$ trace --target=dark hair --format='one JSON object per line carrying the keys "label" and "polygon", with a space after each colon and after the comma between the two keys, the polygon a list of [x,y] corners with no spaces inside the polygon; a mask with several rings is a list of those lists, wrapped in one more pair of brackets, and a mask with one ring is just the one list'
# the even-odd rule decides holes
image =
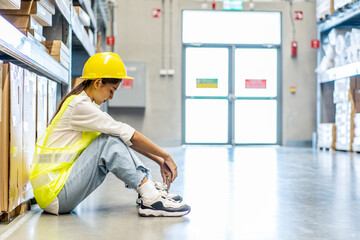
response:
{"label": "dark hair", "polygon": [[[88,87],[89,87],[94,80],[84,79],[86,80],[84,80],[65,96],[64,96],[60,102],[58,107],[50,122],[51,123],[61,108],[65,100],[69,97],[80,93]],[[106,83],[115,84],[121,83],[122,79],[112,78],[102,78],[101,80],[103,84],[108,84]]]}

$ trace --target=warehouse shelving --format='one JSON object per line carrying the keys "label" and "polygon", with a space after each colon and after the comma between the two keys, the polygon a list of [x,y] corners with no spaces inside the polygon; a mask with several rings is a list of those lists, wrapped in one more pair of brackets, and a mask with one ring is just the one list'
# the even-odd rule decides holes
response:
{"label": "warehouse shelving", "polygon": [[94,12],[91,7],[91,1],[89,0],[79,0],[79,3],[82,8],[86,11],[90,18],[91,24],[93,29],[97,29],[97,23]]}
{"label": "warehouse shelving", "polygon": [[[0,24],[1,28],[0,35],[0,51],[7,55],[10,59],[14,59],[42,74],[60,83],[68,84],[68,70],[60,64],[24,35],[4,18],[0,14]],[[6,59],[6,56],[2,56],[2,59]]]}
{"label": "warehouse shelving", "polygon": [[71,17],[70,10],[68,6],[66,6],[65,2],[61,0],[55,0],[55,3],[58,8],[60,11],[62,15],[63,15],[69,25],[71,22]]}
{"label": "warehouse shelving", "polygon": [[[24,66],[61,84],[68,86],[73,76],[78,77],[78,73],[73,74],[71,64],[70,62],[70,69],[67,69],[49,55],[0,15],[0,25],[2,30],[0,33],[0,59],[7,59],[19,62]],[[61,40],[72,50],[70,61],[79,67],[78,63],[83,64],[87,58],[96,53],[96,41],[91,41],[88,34],[79,20],[72,5],[68,6],[64,0],[54,0],[56,8],[56,13],[53,17],[54,22],[53,27],[44,28],[44,34],[48,40]],[[102,6],[101,0],[89,1],[91,0],[78,0],[77,2],[89,15],[91,24],[91,28],[95,35],[98,29],[103,37],[106,35],[107,16]]]}
{"label": "warehouse shelving", "polygon": [[90,56],[96,53],[95,46],[92,44],[91,43],[89,37],[84,28],[81,24],[75,13],[73,13],[72,20],[72,27],[74,34],[76,37],[78,41],[79,42],[74,42],[74,45],[81,46],[85,49],[89,56]]}
{"label": "warehouse shelving", "polygon": [[[337,80],[360,75],[360,62],[355,62],[328,69],[324,72],[318,75],[317,80],[317,130],[320,123],[335,123],[335,105],[333,102],[333,97],[334,85]],[[337,10],[334,14],[330,15],[328,19],[322,22],[319,22],[317,27],[318,33],[318,38],[322,42],[332,29],[337,28],[360,28],[360,2],[354,2],[341,9]],[[319,65],[324,54],[323,50],[320,48],[318,52],[318,65]]]}
{"label": "warehouse shelving", "polygon": [[355,2],[351,4],[349,8],[345,8],[340,11],[339,11],[334,14],[329,16],[329,19],[325,21],[318,24],[318,31],[322,33],[330,30],[334,27],[337,26],[341,26],[346,24],[351,25],[360,23],[360,2]]}
{"label": "warehouse shelving", "polygon": [[355,76],[360,74],[360,62],[355,62],[353,63],[348,64],[341,66],[332,68],[327,70],[323,76],[317,80],[321,83],[329,82],[331,81],[335,81],[338,79],[340,79],[348,77]]}

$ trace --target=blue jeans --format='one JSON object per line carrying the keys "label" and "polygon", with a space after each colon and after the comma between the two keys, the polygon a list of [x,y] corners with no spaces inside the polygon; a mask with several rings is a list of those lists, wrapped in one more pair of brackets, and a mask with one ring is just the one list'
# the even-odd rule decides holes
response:
{"label": "blue jeans", "polygon": [[111,172],[119,179],[125,182],[127,187],[136,189],[143,179],[145,177],[149,178],[150,171],[149,171],[135,154],[133,150],[130,148],[118,137],[105,134],[100,134],[82,153],[76,161],[64,186],[57,197],[59,202],[59,213],[69,213],[101,184],[104,180],[107,174]]}

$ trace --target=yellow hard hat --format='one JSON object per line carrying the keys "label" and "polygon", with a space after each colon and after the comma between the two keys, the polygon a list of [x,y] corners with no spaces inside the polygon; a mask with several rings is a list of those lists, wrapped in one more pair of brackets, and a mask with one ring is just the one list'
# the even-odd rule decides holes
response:
{"label": "yellow hard hat", "polygon": [[85,64],[83,70],[83,74],[81,78],[86,79],[111,78],[124,79],[133,79],[132,77],[128,77],[126,71],[125,67],[119,55],[111,52],[101,52],[103,53],[98,53],[90,57]]}

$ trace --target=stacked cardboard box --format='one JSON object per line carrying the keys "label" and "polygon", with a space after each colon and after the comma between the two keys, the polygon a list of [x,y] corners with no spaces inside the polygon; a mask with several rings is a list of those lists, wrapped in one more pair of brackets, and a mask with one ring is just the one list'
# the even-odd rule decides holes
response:
{"label": "stacked cardboard box", "polygon": [[72,78],[72,89],[73,89],[79,85],[84,79],[80,78]]}
{"label": "stacked cardboard box", "polygon": [[48,83],[48,125],[49,125],[56,111],[57,107],[57,97],[56,99],[57,93],[57,83],[53,81],[49,80]]}
{"label": "stacked cardboard box", "polygon": [[336,133],[336,128],[334,123],[323,123],[319,124],[317,133],[318,135],[318,141],[317,143],[319,148],[324,148],[335,149]]}
{"label": "stacked cardboard box", "polygon": [[84,27],[90,27],[90,18],[88,14],[79,6],[74,6],[74,8],[80,21]]}
{"label": "stacked cardboard box", "polygon": [[1,96],[0,94],[1,100],[1,121],[0,138],[1,136],[0,145],[1,152],[0,165],[0,212],[5,211],[11,211],[9,204],[9,159],[8,161],[9,155],[9,87],[10,89],[9,82],[9,76],[8,72],[9,68],[8,64],[4,64],[0,61],[0,66]]}
{"label": "stacked cardboard box", "polygon": [[20,10],[0,10],[0,14],[10,22],[32,40],[38,45],[40,46],[40,42],[47,40],[43,36],[43,26],[52,26],[52,17],[55,13],[55,6],[52,1],[48,0],[39,0],[41,1],[33,0],[28,1],[22,1]]}
{"label": "stacked cardboard box", "polygon": [[88,35],[90,41],[92,45],[96,45],[97,39],[97,37],[93,30],[90,28],[91,22],[89,15],[87,14],[85,10],[78,6],[74,6],[74,9],[76,13],[77,14],[72,16],[75,17],[79,19],[79,21],[85,29]]}
{"label": "stacked cardboard box", "polygon": [[0,9],[20,9],[21,5],[21,0],[1,0],[0,3]]}
{"label": "stacked cardboard box", "polygon": [[317,0],[316,3],[316,17],[317,21],[324,20],[329,16],[329,15],[334,14],[334,0]]}
{"label": "stacked cardboard box", "polygon": [[[56,105],[56,82],[49,83],[47,78],[39,76],[14,64],[0,62],[0,80],[1,86],[0,103],[1,107],[0,116],[1,121],[0,126],[0,148],[1,152],[0,163],[0,212],[10,213],[17,207],[34,197],[31,184],[29,180],[30,167],[35,149],[36,138],[42,135],[47,125],[48,118],[48,83],[50,90],[51,95],[49,98],[52,103]],[[52,106],[51,111],[55,108]]]}
{"label": "stacked cardboard box", "polygon": [[68,69],[70,68],[70,51],[68,47],[60,40],[55,40],[51,41],[45,41],[41,43],[47,48],[47,49],[49,53],[53,58],[59,62],[65,67]]}
{"label": "stacked cardboard box", "polygon": [[37,123],[36,130],[36,139],[39,139],[43,134],[47,126],[48,118],[48,112],[47,114],[48,104],[47,98],[48,92],[48,80],[46,77],[38,76],[37,87],[37,100],[36,125]]}
{"label": "stacked cardboard box", "polygon": [[342,79],[334,81],[334,92],[333,94],[334,98],[334,102],[336,105],[335,115],[336,135],[335,149],[340,150],[352,151],[352,143],[354,135],[354,117],[355,111],[353,98],[352,93],[355,88],[355,79],[347,78]]}
{"label": "stacked cardboard box", "polygon": [[34,73],[24,69],[24,73],[23,106],[23,149],[22,180],[23,184],[22,195],[22,201],[25,201],[33,197],[32,187],[29,179],[30,167],[32,160],[35,148],[36,132],[36,89],[37,75]]}
{"label": "stacked cardboard box", "polygon": [[[23,92],[24,82],[24,69],[11,63],[1,63],[2,75],[1,120],[1,172],[1,190],[0,211],[10,212],[22,203],[32,197],[32,190],[29,181],[29,173],[30,161],[28,144],[24,150],[24,133],[27,138],[25,141],[29,140],[29,144],[36,142],[31,136],[31,127],[27,124],[34,119],[27,120],[32,109],[27,109],[25,116],[23,111],[24,95],[28,96],[27,92]],[[24,153],[26,156],[27,162],[24,161],[23,157]],[[23,120],[26,116],[26,121]],[[33,109],[32,115],[35,110]],[[28,77],[26,73],[26,78]]]}

